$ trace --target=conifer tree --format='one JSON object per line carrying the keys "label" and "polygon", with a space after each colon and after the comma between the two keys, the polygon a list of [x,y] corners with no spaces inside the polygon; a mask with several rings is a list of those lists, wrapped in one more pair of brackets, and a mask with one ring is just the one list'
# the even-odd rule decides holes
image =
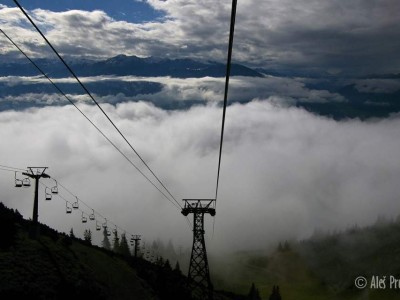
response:
{"label": "conifer tree", "polygon": [[261,298],[259,294],[259,290],[256,288],[254,283],[252,283],[249,293],[247,297],[248,300],[261,300]]}
{"label": "conifer tree", "polygon": [[121,240],[119,246],[119,253],[127,257],[130,256],[130,250],[128,244],[128,242],[126,238],[126,234],[124,232],[121,236]]}
{"label": "conifer tree", "polygon": [[107,227],[104,227],[103,232],[103,238],[104,236],[102,243],[103,248],[108,249],[106,250],[111,250],[111,246],[107,233]]}
{"label": "conifer tree", "polygon": [[287,252],[291,250],[290,245],[288,241],[285,241],[283,248],[283,251],[286,252]]}
{"label": "conifer tree", "polygon": [[174,272],[179,273],[177,274],[182,274],[180,267],[179,261],[177,261],[175,267]]}
{"label": "conifer tree", "polygon": [[92,243],[92,233],[90,229],[85,229],[84,234],[84,238],[85,242],[86,242],[91,245]]}
{"label": "conifer tree", "polygon": [[269,298],[269,300],[282,300],[280,293],[279,286],[273,286],[273,289],[271,294]]}
{"label": "conifer tree", "polygon": [[164,264],[164,266],[163,266],[165,270],[171,271],[172,270],[169,260],[167,259]]}
{"label": "conifer tree", "polygon": [[75,238],[74,231],[73,233],[73,228],[70,229],[70,234],[68,235],[72,238]]}
{"label": "conifer tree", "polygon": [[119,253],[120,247],[119,237],[118,234],[117,230],[114,230],[113,233],[114,234],[113,241],[113,246],[112,250],[117,253]]}

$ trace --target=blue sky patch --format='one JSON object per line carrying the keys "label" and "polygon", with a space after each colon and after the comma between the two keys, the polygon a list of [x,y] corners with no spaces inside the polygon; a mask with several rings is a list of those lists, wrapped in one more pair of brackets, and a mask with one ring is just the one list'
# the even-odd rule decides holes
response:
{"label": "blue sky patch", "polygon": [[[109,16],[116,20],[134,23],[142,23],[151,21],[162,18],[166,15],[161,11],[156,10],[145,1],[128,0],[97,1],[99,0],[60,0],[56,1],[52,0],[32,0],[26,1],[18,1],[23,7],[30,10],[39,8],[49,10],[56,12],[66,11],[75,9],[78,10],[87,10],[85,11],[101,10],[105,11]],[[5,1],[0,1],[0,3],[11,7],[15,6],[14,2],[10,0]]]}

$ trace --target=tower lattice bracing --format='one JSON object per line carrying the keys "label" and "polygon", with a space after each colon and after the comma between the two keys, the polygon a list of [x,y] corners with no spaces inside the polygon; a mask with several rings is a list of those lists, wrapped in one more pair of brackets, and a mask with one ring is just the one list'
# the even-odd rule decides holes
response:
{"label": "tower lattice bracing", "polygon": [[189,268],[188,278],[192,291],[193,296],[200,299],[212,299],[212,292],[213,288],[211,283],[206,249],[204,237],[204,214],[208,213],[213,217],[215,214],[215,199],[184,199],[185,205],[181,213],[186,216],[191,212],[193,215],[193,243]]}

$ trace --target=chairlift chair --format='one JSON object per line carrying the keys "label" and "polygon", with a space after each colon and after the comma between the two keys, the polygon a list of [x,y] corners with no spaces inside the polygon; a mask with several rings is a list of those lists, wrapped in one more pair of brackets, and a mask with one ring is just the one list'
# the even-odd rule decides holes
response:
{"label": "chairlift chair", "polygon": [[19,179],[17,179],[17,172],[15,172],[15,187],[22,187],[23,185],[23,181]]}
{"label": "chairlift chair", "polygon": [[68,206],[68,204],[66,201],[66,212],[67,214],[71,214],[72,212],[72,208]]}
{"label": "chairlift chair", "polygon": [[22,185],[22,180],[17,178],[17,173],[16,171],[14,175],[15,181],[15,187],[21,187]]}
{"label": "chairlift chair", "polygon": [[96,230],[99,231],[101,230],[101,226],[99,225],[97,221],[96,222]]}
{"label": "chairlift chair", "polygon": [[95,216],[93,208],[92,210],[92,214],[89,215],[89,219],[91,220],[95,220]]}
{"label": "chairlift chair", "polygon": [[54,178],[54,180],[56,184],[56,185],[51,188],[51,193],[54,194],[58,194],[58,185],[56,180]]}
{"label": "chairlift chair", "polygon": [[87,217],[83,215],[85,214],[82,212],[82,223],[86,223],[87,221]]}
{"label": "chairlift chair", "polygon": [[102,224],[103,228],[107,228],[107,220],[105,217],[105,222]]}
{"label": "chairlift chair", "polygon": [[73,203],[72,206],[74,209],[78,209],[79,207],[78,197],[76,197],[76,202]]}
{"label": "chairlift chair", "polygon": [[111,236],[111,232],[107,230],[107,231],[106,235],[109,236]]}
{"label": "chairlift chair", "polygon": [[22,187],[23,185],[22,181],[18,179],[16,179],[15,182],[15,187]]}
{"label": "chairlift chair", "polygon": [[22,185],[25,187],[30,187],[31,185],[30,178],[26,177],[28,178],[24,178],[22,181]]}
{"label": "chairlift chair", "polygon": [[48,201],[52,199],[51,189],[47,187],[45,189],[45,200],[49,200]]}
{"label": "chairlift chair", "polygon": [[118,234],[117,228],[115,228],[114,230],[113,228],[113,232],[112,230],[113,234]]}

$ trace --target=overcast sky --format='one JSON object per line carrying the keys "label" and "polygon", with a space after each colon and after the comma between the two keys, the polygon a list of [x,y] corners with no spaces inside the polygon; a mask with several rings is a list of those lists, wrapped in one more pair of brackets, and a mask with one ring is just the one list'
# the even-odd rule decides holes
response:
{"label": "overcast sky", "polygon": [[[400,43],[398,36],[400,25],[400,2],[396,0],[351,0],[347,1],[335,0],[271,0],[267,1],[243,0],[238,3],[233,60],[253,66],[268,68],[350,74],[386,73],[398,72],[400,61],[399,57]],[[95,58],[105,58],[120,54],[143,56],[182,57],[192,57],[207,60],[225,61],[229,28],[229,21],[231,1],[196,0],[100,1],[77,1],[20,1],[22,6],[26,6],[38,25],[46,34],[49,39],[63,55],[69,56]],[[13,38],[24,45],[31,55],[43,56],[48,54],[43,42],[11,0],[2,1],[0,13],[0,27]],[[10,45],[2,43],[0,51],[3,55],[17,55],[16,51]]]}
{"label": "overcast sky", "polygon": [[[400,212],[399,195],[400,161],[398,157],[400,146],[400,116],[395,114],[386,119],[363,121],[358,120],[336,121],[309,113],[301,109],[285,105],[295,98],[304,101],[346,101],[341,95],[323,90],[310,90],[301,79],[271,77],[259,78],[236,77],[231,79],[230,100],[247,98],[247,104],[235,104],[228,107],[219,196],[214,236],[212,240],[212,219],[207,217],[206,230],[208,250],[257,248],[288,238],[307,238],[317,229],[331,230],[373,223],[380,214],[395,218]],[[159,237],[185,247],[190,247],[192,233],[180,212],[155,189],[70,106],[50,106],[57,102],[53,95],[22,95],[12,101],[45,101],[49,106],[19,111],[0,111],[0,164],[23,168],[34,165],[49,166],[48,173],[110,220],[134,234],[142,234],[148,241]],[[235,61],[248,65],[283,70],[311,70],[321,73],[358,74],[399,72],[399,21],[400,2],[387,0],[375,1],[239,0],[233,56]],[[61,54],[70,57],[100,59],[123,53],[128,55],[172,57],[191,57],[204,60],[225,61],[229,27],[230,1],[158,0],[140,1],[104,1],[21,1]],[[180,79],[159,77],[145,79],[163,83],[163,90],[147,97],[160,100],[165,99],[181,100],[208,99],[207,105],[167,111],[141,100],[141,95],[126,100],[136,101],[116,105],[102,104],[107,112],[178,200],[185,198],[210,198],[214,197],[222,110],[216,103],[222,100],[223,78]],[[50,57],[50,53],[40,38],[10,1],[0,1],[0,27],[34,57]],[[68,231],[73,225],[78,236],[84,231],[78,212],[66,216],[64,200],[57,197],[50,202],[45,202],[42,186],[39,220],[59,230]],[[33,189],[15,189],[13,172],[0,171],[1,200],[9,207],[16,208],[26,217],[31,217]],[[80,102],[81,107],[140,168],[144,169],[96,108]],[[372,80],[357,80],[356,89],[372,91],[398,91],[399,84],[397,80],[381,81]],[[0,61],[10,60],[18,56],[16,50],[0,36]],[[44,81],[40,78],[7,77],[0,80],[9,84]],[[106,77],[84,78],[85,82],[106,79]],[[71,202],[75,199],[63,191],[63,196]],[[119,80],[146,80],[138,78],[123,77]],[[112,102],[111,97],[100,98],[101,102]],[[50,186],[55,182],[48,180],[42,182]]]}

